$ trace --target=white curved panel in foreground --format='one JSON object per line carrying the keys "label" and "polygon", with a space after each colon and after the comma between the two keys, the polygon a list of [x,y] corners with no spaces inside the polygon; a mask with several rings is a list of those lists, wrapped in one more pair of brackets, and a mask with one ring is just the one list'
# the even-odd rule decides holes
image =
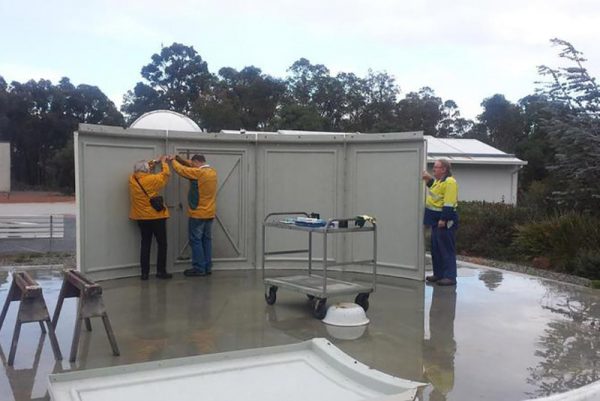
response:
{"label": "white curved panel in foreground", "polygon": [[180,401],[194,401],[204,398],[214,401],[244,400],[249,401],[290,401],[323,400],[338,401],[361,400],[381,400],[410,401],[414,399],[417,389],[426,384],[401,379],[382,373],[356,361],[322,337],[297,344],[239,351],[185,358],[49,375],[49,392],[53,401],[99,401],[103,400],[154,401],[173,399]]}

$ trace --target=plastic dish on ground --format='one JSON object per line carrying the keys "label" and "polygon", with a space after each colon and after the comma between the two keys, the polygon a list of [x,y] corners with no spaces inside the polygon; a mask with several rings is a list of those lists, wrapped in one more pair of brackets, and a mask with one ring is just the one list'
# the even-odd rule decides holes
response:
{"label": "plastic dish on ground", "polygon": [[328,334],[332,337],[339,340],[355,340],[363,336],[368,326],[367,325],[357,326],[348,326],[350,327],[336,326],[326,324],[325,326]]}
{"label": "plastic dish on ground", "polygon": [[331,305],[328,309],[325,318],[321,321],[328,325],[346,327],[350,327],[363,326],[368,324],[369,320],[366,315],[364,309],[360,306],[354,303],[346,302]]}

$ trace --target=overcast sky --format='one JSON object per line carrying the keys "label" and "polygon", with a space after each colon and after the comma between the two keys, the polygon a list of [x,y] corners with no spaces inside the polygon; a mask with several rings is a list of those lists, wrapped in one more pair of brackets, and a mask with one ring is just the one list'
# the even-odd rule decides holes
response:
{"label": "overcast sky", "polygon": [[588,58],[587,67],[594,77],[600,77],[600,0],[553,0],[455,1],[347,0],[257,0],[247,1],[225,0],[203,1],[181,0],[76,0],[0,0],[0,74],[7,82],[46,78],[55,83],[64,75],[74,83],[96,85],[120,107],[124,93],[141,80],[140,70],[161,47],[177,42],[194,47],[214,73],[224,66],[240,69],[251,64],[276,77],[285,77],[287,68],[300,57],[326,66],[335,74],[342,71],[364,76],[369,69],[387,72],[395,77],[403,94],[429,85],[442,99],[455,99],[465,117],[473,118],[480,113],[480,103],[485,98],[500,92],[513,102],[534,91],[537,76],[536,65],[558,66],[557,49],[550,45],[549,39],[556,37],[569,41]]}

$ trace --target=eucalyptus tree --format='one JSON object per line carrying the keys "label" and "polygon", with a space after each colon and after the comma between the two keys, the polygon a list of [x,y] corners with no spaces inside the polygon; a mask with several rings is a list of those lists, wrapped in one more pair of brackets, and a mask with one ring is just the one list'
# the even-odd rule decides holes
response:
{"label": "eucalyptus tree", "polygon": [[484,110],[478,117],[479,121],[487,127],[491,145],[505,152],[514,154],[518,144],[525,139],[527,135],[524,118],[521,108],[516,104],[509,101],[501,94],[496,94],[483,100],[481,104]]}
{"label": "eucalyptus tree", "polygon": [[10,85],[0,84],[5,89],[0,91],[0,139],[10,141],[13,154],[12,162],[12,177],[16,186],[58,188],[73,190],[74,186],[72,137],[79,123],[86,123],[116,125],[123,125],[123,118],[114,105],[98,87],[84,84],[75,86],[66,78],[62,78],[58,85],[53,85],[51,81],[42,79],[38,81],[31,80],[24,83],[13,81]]}
{"label": "eucalyptus tree", "polygon": [[435,91],[429,87],[423,87],[417,92],[410,92],[402,99],[398,102],[397,109],[398,126],[403,130],[422,130],[424,134],[439,137],[461,136],[472,127],[472,121],[465,119],[460,116],[459,108],[455,101],[449,99],[444,101],[441,97],[436,96]]}
{"label": "eucalyptus tree", "polygon": [[192,46],[188,46],[174,42],[171,46],[163,47],[160,52],[152,55],[150,63],[141,68],[141,75],[144,80],[136,84],[133,90],[128,91],[124,97],[124,103],[121,110],[126,113],[130,122],[146,112],[158,109],[166,109],[179,112],[187,115],[191,113],[194,104],[202,93],[209,90],[214,83],[216,77],[209,72],[207,64]]}
{"label": "eucalyptus tree", "polygon": [[248,130],[265,130],[271,128],[281,98],[286,88],[282,81],[263,73],[258,67],[248,66],[239,71],[229,67],[219,69],[219,80],[213,86],[211,90],[199,98],[194,106],[194,110],[203,122],[203,126],[209,130],[232,129],[242,128]]}

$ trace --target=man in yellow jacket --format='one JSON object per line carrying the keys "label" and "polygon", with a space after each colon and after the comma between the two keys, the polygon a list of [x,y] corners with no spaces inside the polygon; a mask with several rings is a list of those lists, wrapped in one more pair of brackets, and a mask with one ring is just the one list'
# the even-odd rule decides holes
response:
{"label": "man in yellow jacket", "polygon": [[160,191],[166,186],[171,172],[166,161],[166,155],[160,158],[162,170],[158,173],[151,173],[150,162],[144,161],[138,161],[134,166],[134,173],[129,178],[130,206],[129,218],[136,221],[140,229],[141,237],[140,263],[142,280],[147,280],[149,276],[149,266],[150,252],[153,236],[155,237],[158,245],[157,260],[157,272],[156,277],[160,279],[169,279],[173,276],[166,271],[167,238],[166,231],[166,221],[169,216],[167,208],[163,206],[162,210],[158,211],[150,204],[150,199],[159,195]]}
{"label": "man in yellow jacket", "polygon": [[426,183],[428,190],[425,209],[424,224],[431,227],[431,251],[433,270],[433,275],[426,277],[426,281],[449,286],[456,285],[457,269],[456,263],[455,234],[458,224],[457,208],[458,204],[458,185],[452,174],[450,162],[445,159],[435,160],[433,167],[433,177],[425,171],[422,177]]}
{"label": "man in yellow jacket", "polygon": [[185,276],[203,276],[212,274],[212,224],[216,214],[217,171],[207,164],[204,156],[197,154],[192,157],[191,161],[178,160],[178,158],[172,159],[172,166],[176,173],[189,180],[190,184],[188,195],[188,222],[189,242],[192,253],[192,268],[183,271]]}

